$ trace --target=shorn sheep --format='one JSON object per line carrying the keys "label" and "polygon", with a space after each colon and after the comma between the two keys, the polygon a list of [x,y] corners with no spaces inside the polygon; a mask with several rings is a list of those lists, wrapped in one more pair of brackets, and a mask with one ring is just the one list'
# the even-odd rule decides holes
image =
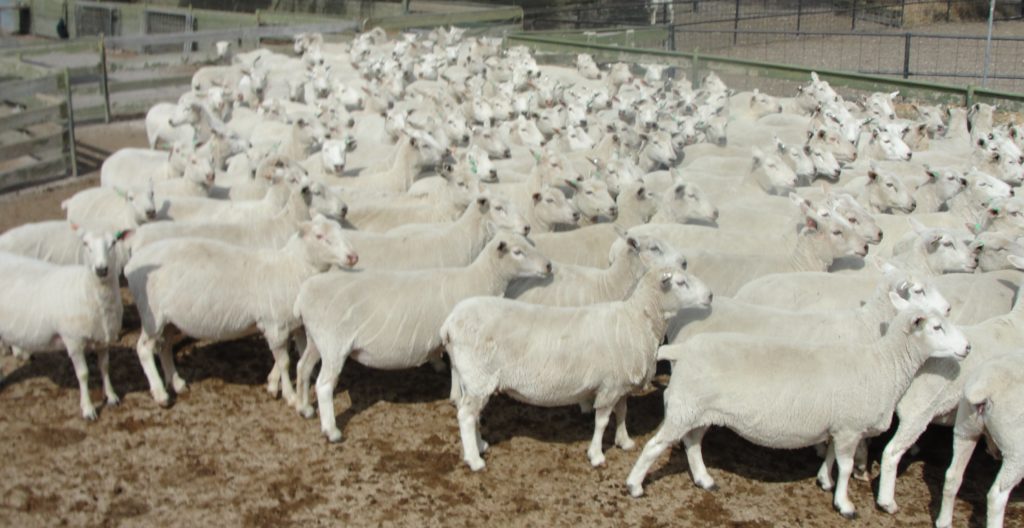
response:
{"label": "shorn sheep", "polygon": [[951,527],[954,500],[961,483],[963,475],[972,453],[982,434],[1000,451],[1003,461],[995,480],[987,495],[987,528],[1001,528],[1010,493],[1024,477],[1024,427],[1021,423],[1021,411],[1024,407],[1024,351],[1018,350],[989,360],[968,378],[957,410],[953,444],[953,458],[945,477],[940,512],[935,523],[937,528]]}
{"label": "shorn sheep", "polygon": [[292,313],[292,306],[304,280],[333,266],[353,267],[359,259],[338,224],[318,215],[313,221],[301,223],[288,243],[281,249],[251,249],[233,246],[217,241],[185,238],[164,240],[144,247],[134,253],[125,270],[128,284],[140,314],[142,327],[136,350],[157,404],[168,405],[169,399],[153,360],[158,347],[165,374],[171,381],[175,391],[184,390],[185,382],[176,372],[170,350],[164,338],[166,325],[173,325],[186,335],[200,339],[219,341],[233,339],[258,331],[265,337],[275,358],[275,366],[268,380],[268,390],[276,395],[280,380],[287,404],[294,404],[294,393],[289,379],[287,345],[291,336],[301,325]]}
{"label": "shorn sheep", "polygon": [[[886,336],[876,341],[847,344],[834,342],[796,343],[787,340],[728,333],[701,334],[680,345],[669,345],[659,355],[674,362],[673,374],[665,393],[665,418],[654,437],[648,442],[625,483],[631,495],[642,496],[644,477],[657,458],[672,444],[682,439],[695,484],[709,491],[716,487],[704,464],[701,452],[701,441],[711,425],[726,426],[751,442],[768,447],[790,449],[806,447],[831,439],[824,467],[831,465],[833,455],[840,469],[833,504],[844,517],[853,518],[857,513],[846,492],[857,446],[864,437],[878,435],[889,428],[896,403],[911,382],[916,371],[930,357],[967,357],[971,348],[965,336],[940,313],[912,307],[894,292],[889,297],[900,312],[890,325]],[[826,490],[832,487],[830,474],[819,472],[819,481]]]}
{"label": "shorn sheep", "polygon": [[97,414],[88,392],[88,370],[84,354],[87,347],[94,346],[98,355],[104,391],[108,405],[118,405],[119,399],[110,381],[107,345],[117,340],[121,331],[123,308],[118,280],[124,263],[115,247],[132,232],[99,233],[82,230],[80,234],[82,246],[88,248],[89,264],[63,266],[7,253],[0,252],[0,291],[4,292],[0,306],[0,343],[27,352],[40,352],[66,349],[71,359],[79,385],[82,416],[88,420],[96,420]]}
{"label": "shorn sheep", "polygon": [[[439,330],[447,315],[459,301],[470,297],[502,295],[511,279],[522,277],[542,277],[551,274],[551,262],[540,254],[524,236],[508,233],[498,233],[469,266],[411,271],[367,271],[359,273],[335,272],[312,278],[303,285],[295,304],[295,316],[301,318],[307,333],[307,347],[297,369],[297,381],[300,393],[299,410],[303,415],[312,416],[312,409],[308,404],[308,378],[318,357],[323,361],[316,388],[322,431],[332,443],[341,440],[341,431],[336,427],[333,395],[340,373],[347,358],[377,369],[401,369],[417,367],[434,358],[440,344]],[[424,296],[422,292],[430,290],[437,295]]]}
{"label": "shorn sheep", "polygon": [[441,327],[441,337],[451,359],[452,377],[451,397],[458,407],[458,418],[465,462],[476,472],[486,466],[481,456],[489,446],[482,440],[479,429],[479,416],[492,394],[502,393],[523,402],[541,406],[584,405],[595,409],[595,431],[587,453],[591,464],[597,466],[605,462],[601,441],[613,408],[617,419],[615,443],[624,450],[634,447],[625,427],[626,400],[631,391],[648,383],[655,371],[655,353],[664,336],[668,318],[682,308],[711,305],[712,293],[699,279],[675,267],[651,269],[641,280],[629,298],[623,301],[579,307],[551,307],[498,298],[473,298],[458,304]]}

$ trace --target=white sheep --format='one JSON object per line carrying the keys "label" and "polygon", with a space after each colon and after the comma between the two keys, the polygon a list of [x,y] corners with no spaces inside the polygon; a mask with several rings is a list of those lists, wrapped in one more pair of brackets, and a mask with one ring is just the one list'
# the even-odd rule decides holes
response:
{"label": "white sheep", "polygon": [[529,303],[551,306],[581,306],[604,302],[620,301],[626,298],[646,271],[653,266],[667,266],[674,265],[686,270],[686,261],[672,248],[654,237],[636,236],[623,231],[612,245],[609,257],[612,266],[605,268],[596,268],[557,263],[550,277],[542,278],[519,279],[510,284],[505,297]]}
{"label": "white sheep", "polygon": [[441,328],[441,335],[452,364],[452,399],[457,405],[464,460],[474,472],[483,469],[485,464],[480,456],[488,447],[480,436],[479,416],[491,395],[502,392],[528,404],[548,406],[581,404],[595,408],[595,428],[587,456],[593,466],[603,465],[602,438],[613,408],[617,419],[615,439],[619,447],[630,449],[634,445],[625,428],[626,398],[633,389],[644,386],[654,376],[656,348],[663,338],[668,318],[680,309],[711,304],[712,292],[697,278],[676,268],[656,268],[647,272],[627,300],[580,307],[557,307],[539,306],[509,299],[477,298],[466,300],[456,306]]}
{"label": "white sheep", "polygon": [[265,337],[275,358],[275,366],[268,380],[268,390],[276,396],[280,374],[283,394],[289,405],[294,404],[294,394],[288,375],[287,344],[291,336],[302,324],[292,315],[292,307],[303,280],[332,266],[353,267],[359,258],[336,223],[318,215],[313,221],[300,224],[297,231],[283,248],[272,250],[242,248],[217,241],[187,238],[166,240],[136,250],[124,271],[143,324],[136,350],[155,400],[161,405],[168,405],[168,396],[154,363],[154,353],[158,347],[165,374],[179,393],[186,383],[178,374],[164,336],[165,326],[172,324],[185,334],[200,339],[219,341],[237,338],[258,330]]}
{"label": "white sheep", "polygon": [[97,352],[107,405],[118,405],[119,399],[111,384],[109,373],[109,354],[106,346],[118,340],[121,331],[123,308],[119,285],[119,279],[124,261],[115,246],[130,235],[130,231],[103,234],[80,230],[80,243],[88,248],[89,260],[87,264],[63,266],[7,253],[0,252],[0,288],[4,293],[4,302],[0,302],[0,343],[28,352],[39,352],[66,349],[72,361],[80,390],[80,406],[83,417],[88,420],[97,419],[96,411],[88,392],[88,371],[84,355],[87,348],[93,345]]}
{"label": "white sheep", "polygon": [[66,213],[68,221],[83,227],[88,230],[105,231],[116,231],[134,228],[157,217],[157,211],[154,201],[154,191],[151,184],[145,188],[124,190],[116,188],[96,187],[81,191],[61,203],[61,207]]}
{"label": "white sheep", "polygon": [[[522,235],[499,233],[468,267],[407,271],[369,271],[361,273],[336,272],[306,280],[295,303],[295,314],[302,319],[308,337],[306,349],[297,367],[297,382],[299,389],[298,411],[308,417],[313,415],[308,399],[308,379],[318,358],[322,358],[323,364],[316,382],[316,390],[323,434],[333,443],[341,439],[341,431],[336,427],[333,396],[337,381],[346,359],[350,358],[366,366],[381,369],[401,369],[419,366],[433,359],[441,343],[439,330],[445,318],[460,301],[471,297],[502,295],[511,279],[525,277],[543,277],[551,274],[551,263],[534,249]],[[438,293],[425,298],[422,293],[428,289]]]}
{"label": "white sheep", "polygon": [[957,410],[953,444],[953,458],[946,473],[941,505],[935,527],[946,528],[952,526],[955,497],[960,486],[964,472],[974,449],[982,434],[1000,452],[1003,462],[987,495],[987,528],[1002,528],[1006,507],[1012,491],[1024,477],[1024,465],[1021,461],[1024,447],[1024,430],[1020,422],[1020,410],[1024,404],[1024,352],[1018,350],[987,361],[971,375],[966,384]]}
{"label": "white sheep", "polygon": [[[891,294],[892,302],[900,311],[881,340],[855,343],[835,342],[802,343],[785,339],[725,333],[697,335],[684,345],[669,345],[660,355],[675,362],[676,367],[665,393],[665,418],[654,437],[648,442],[626,481],[630,493],[635,497],[643,494],[643,480],[655,460],[671,445],[682,439],[695,484],[707,490],[716,488],[703,462],[701,442],[710,425],[726,426],[748,440],[767,447],[793,449],[831,440],[824,468],[831,465],[832,455],[839,464],[839,476],[835,490],[834,505],[845,518],[856,517],[855,507],[847,496],[848,482],[854,466],[854,453],[862,438],[883,433],[890,425],[893,409],[920,366],[930,357],[967,357],[971,347],[962,333],[939,313],[911,307],[899,295]],[[818,480],[827,490],[832,488],[831,476],[821,471]],[[830,348],[828,354],[821,354],[824,346]]]}

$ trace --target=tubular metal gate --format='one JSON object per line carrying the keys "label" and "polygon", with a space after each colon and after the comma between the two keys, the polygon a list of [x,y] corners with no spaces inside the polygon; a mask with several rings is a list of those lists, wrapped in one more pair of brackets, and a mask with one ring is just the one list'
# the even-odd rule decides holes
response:
{"label": "tubular metal gate", "polygon": [[[196,22],[191,13],[182,13],[147,9],[144,14],[144,34],[184,33],[196,31]],[[176,44],[147,46],[144,52],[149,53],[172,53],[180,50],[186,52],[194,51],[195,43],[187,42],[182,46]]]}
{"label": "tubular metal gate", "polygon": [[119,10],[112,7],[90,4],[83,2],[77,2],[75,6],[75,37],[103,35],[112,36],[119,34]]}

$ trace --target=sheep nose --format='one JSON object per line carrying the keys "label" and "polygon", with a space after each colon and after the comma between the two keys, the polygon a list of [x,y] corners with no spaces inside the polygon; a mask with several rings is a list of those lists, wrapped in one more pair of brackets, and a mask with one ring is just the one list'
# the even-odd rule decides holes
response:
{"label": "sheep nose", "polygon": [[351,128],[352,127],[353,127],[355,123],[354,119],[350,118],[346,123],[347,126]]}
{"label": "sheep nose", "polygon": [[504,154],[504,158],[509,159],[507,158],[511,158],[511,151],[510,149],[506,149],[503,154]]}
{"label": "sheep nose", "polygon": [[586,128],[588,125],[588,121],[584,119],[585,120],[581,120],[579,123],[580,126]]}
{"label": "sheep nose", "polygon": [[908,153],[907,152],[906,160],[909,161],[912,159],[912,152]]}
{"label": "sheep nose", "polygon": [[531,226],[529,225],[527,225],[523,227],[523,235],[525,236],[529,235],[529,234],[531,230]]}
{"label": "sheep nose", "polygon": [[617,217],[618,212],[618,208],[615,206],[614,206],[610,208],[609,211],[610,216],[615,217]]}
{"label": "sheep nose", "polygon": [[336,173],[342,173],[344,170],[344,165],[342,164],[336,164],[334,167]]}
{"label": "sheep nose", "polygon": [[498,177],[498,175],[496,169],[491,169],[489,173],[491,178],[492,178],[496,180]]}
{"label": "sheep nose", "polygon": [[345,218],[346,217],[348,212],[348,208],[347,205],[346,205],[341,208],[340,213],[341,218]]}
{"label": "sheep nose", "polygon": [[156,211],[154,210],[147,210],[145,214],[146,218],[151,220],[156,218]]}
{"label": "sheep nose", "polygon": [[462,142],[465,143],[469,141],[470,139],[469,135],[468,134],[464,134],[462,138]]}
{"label": "sheep nose", "polygon": [[714,296],[713,293],[709,293],[708,296],[708,302],[709,304],[714,301],[713,300]]}
{"label": "sheep nose", "polygon": [[573,212],[572,216],[573,222],[577,222],[580,220],[581,216],[579,212]]}
{"label": "sheep nose", "polygon": [[1009,192],[1011,197],[1013,197],[1015,194],[1014,189],[1011,188]]}
{"label": "sheep nose", "polygon": [[718,210],[714,210],[712,213],[712,220],[717,220],[719,217],[719,212]]}
{"label": "sheep nose", "polygon": [[964,352],[964,356],[966,356],[970,354],[972,349],[972,347],[969,343],[965,348]]}
{"label": "sheep nose", "polygon": [[354,253],[351,253],[346,256],[347,263],[349,267],[353,267],[358,263],[359,259],[358,255]]}
{"label": "sheep nose", "polygon": [[549,275],[552,273],[553,269],[552,263],[549,260],[546,264],[545,269],[546,273]]}
{"label": "sheep nose", "polygon": [[947,316],[947,317],[951,315],[951,306],[947,305],[947,307],[945,311],[945,316]]}
{"label": "sheep nose", "polygon": [[106,266],[101,266],[103,267],[98,267],[94,270],[97,277],[102,278],[106,277],[108,273],[108,267]]}
{"label": "sheep nose", "polygon": [[884,232],[880,231],[877,234],[877,238],[880,242],[882,240],[884,236]]}

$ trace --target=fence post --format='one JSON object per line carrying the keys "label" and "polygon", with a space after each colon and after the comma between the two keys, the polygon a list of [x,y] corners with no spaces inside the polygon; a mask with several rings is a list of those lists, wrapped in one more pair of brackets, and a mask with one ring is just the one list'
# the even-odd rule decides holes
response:
{"label": "fence post", "polygon": [[968,85],[965,95],[965,107],[969,107],[973,104],[974,94],[974,89],[975,89],[974,85]]}
{"label": "fence post", "polygon": [[100,86],[104,102],[104,119],[105,123],[110,123],[111,119],[111,111],[108,82],[108,70],[106,54],[105,39],[105,35],[101,33],[99,42],[100,64],[100,73],[101,75]]}
{"label": "fence post", "polygon": [[908,80],[910,72],[911,39],[912,34],[908,32],[904,35],[905,39],[904,53],[903,70],[903,78]]}
{"label": "fence post", "polygon": [[798,0],[797,5],[797,11],[796,30],[798,34],[801,29],[801,22],[802,14],[803,0]]}
{"label": "fence post", "polygon": [[699,48],[695,48],[692,55],[691,74],[691,82],[695,87],[699,76]]}
{"label": "fence post", "polygon": [[[952,0],[947,0],[947,7],[945,20],[947,23],[950,22],[951,10]],[[1021,8],[1024,9],[1024,7]]]}
{"label": "fence post", "polygon": [[66,67],[63,71],[62,80],[64,86],[65,94],[66,117],[67,121],[68,139],[70,147],[70,161],[73,178],[78,176],[77,161],[74,116],[70,75],[69,71]]}
{"label": "fence post", "polygon": [[741,0],[736,0],[735,5],[734,29],[733,36],[733,45],[737,44],[738,31],[738,27],[740,12],[740,6]]}
{"label": "fence post", "polygon": [[851,12],[851,31],[856,29],[856,25],[857,0],[853,0]]}
{"label": "fence post", "polygon": [[668,33],[667,38],[668,47],[669,51],[676,51],[676,40],[675,29],[672,24],[666,24],[666,29]]}

